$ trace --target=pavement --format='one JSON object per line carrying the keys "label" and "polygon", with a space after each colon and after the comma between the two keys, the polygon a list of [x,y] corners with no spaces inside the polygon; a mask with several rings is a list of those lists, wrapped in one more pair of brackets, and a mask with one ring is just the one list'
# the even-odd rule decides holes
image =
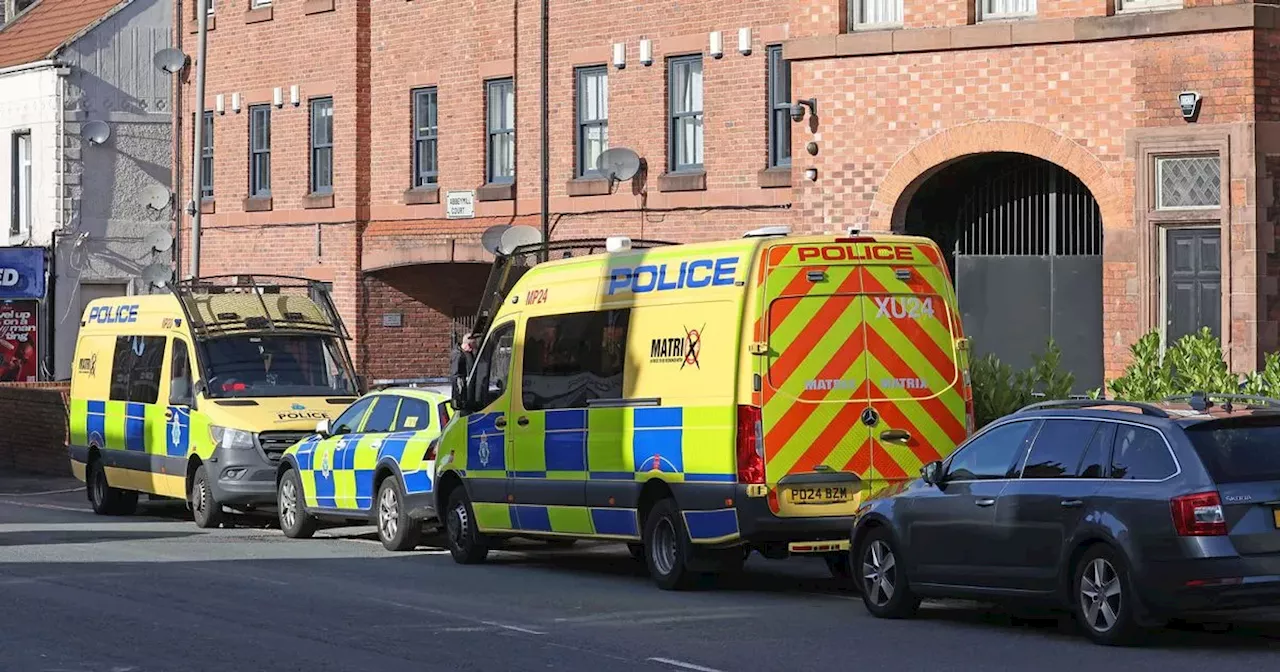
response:
{"label": "pavement", "polygon": [[138,515],[125,518],[95,517],[75,480],[0,478],[0,672],[366,671],[568,671],[707,672],[844,669],[944,672],[1109,669],[1159,672],[1272,669],[1280,651],[1280,615],[1243,619],[1226,632],[1200,624],[1185,624],[1157,633],[1145,648],[1115,649],[1094,646],[1075,634],[1069,619],[1048,614],[1019,614],[973,603],[928,603],[915,621],[881,621],[869,617],[858,599],[813,560],[768,561],[753,555],[744,574],[687,594],[659,591],[619,545],[581,544],[559,551],[532,542],[493,554],[485,566],[459,566],[438,546],[397,554],[384,551],[371,528],[330,528],[311,541],[288,540],[266,520],[245,519],[233,529],[198,530],[180,505],[144,502]]}

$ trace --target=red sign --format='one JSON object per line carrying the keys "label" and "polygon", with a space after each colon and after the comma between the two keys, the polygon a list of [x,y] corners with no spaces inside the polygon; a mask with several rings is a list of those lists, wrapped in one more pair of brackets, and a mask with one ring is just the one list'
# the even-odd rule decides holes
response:
{"label": "red sign", "polygon": [[0,301],[0,382],[35,382],[38,378],[39,357],[38,338],[38,314],[36,301]]}

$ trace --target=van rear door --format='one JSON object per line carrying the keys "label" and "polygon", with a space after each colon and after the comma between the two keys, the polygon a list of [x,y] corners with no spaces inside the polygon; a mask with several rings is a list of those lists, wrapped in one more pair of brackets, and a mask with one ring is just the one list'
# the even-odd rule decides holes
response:
{"label": "van rear door", "polygon": [[762,299],[763,330],[767,347],[762,383],[765,474],[772,511],[781,516],[848,515],[856,509],[862,479],[867,476],[872,457],[869,428],[859,420],[868,400],[865,321],[866,301],[862,296],[862,278],[856,261],[849,259],[845,244],[829,243],[798,244],[780,242],[764,248],[765,271]]}

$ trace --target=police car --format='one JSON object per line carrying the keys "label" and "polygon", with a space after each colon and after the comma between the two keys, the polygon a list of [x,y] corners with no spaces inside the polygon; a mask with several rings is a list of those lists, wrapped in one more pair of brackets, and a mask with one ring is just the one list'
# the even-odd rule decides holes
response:
{"label": "police car", "polygon": [[393,551],[411,550],[420,543],[424,521],[435,518],[433,488],[436,440],[451,416],[446,396],[438,392],[418,389],[396,388],[376,391],[357,400],[334,421],[322,421],[313,434],[287,450],[280,464],[277,479],[278,514],[281,529],[289,538],[307,538],[313,535],[321,521],[375,525],[383,547]]}

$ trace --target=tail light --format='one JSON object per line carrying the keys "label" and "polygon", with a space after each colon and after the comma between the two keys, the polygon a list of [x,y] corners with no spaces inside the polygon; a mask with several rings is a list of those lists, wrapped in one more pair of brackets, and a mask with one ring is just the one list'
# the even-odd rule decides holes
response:
{"label": "tail light", "polygon": [[973,391],[969,371],[964,371],[964,391],[963,391],[965,411],[965,421],[966,437],[971,437],[974,433],[976,429],[976,417]]}
{"label": "tail light", "polygon": [[1176,497],[1171,500],[1171,510],[1176,531],[1179,536],[1223,536],[1227,534],[1227,528],[1219,494],[1215,492],[1204,492]]}
{"label": "tail light", "polygon": [[439,438],[431,440],[426,451],[423,460],[432,461],[436,459],[439,440]]}
{"label": "tail light", "polygon": [[746,484],[765,484],[764,452],[763,445],[762,414],[760,407],[740,405],[738,409],[737,424],[737,458],[738,482]]}

